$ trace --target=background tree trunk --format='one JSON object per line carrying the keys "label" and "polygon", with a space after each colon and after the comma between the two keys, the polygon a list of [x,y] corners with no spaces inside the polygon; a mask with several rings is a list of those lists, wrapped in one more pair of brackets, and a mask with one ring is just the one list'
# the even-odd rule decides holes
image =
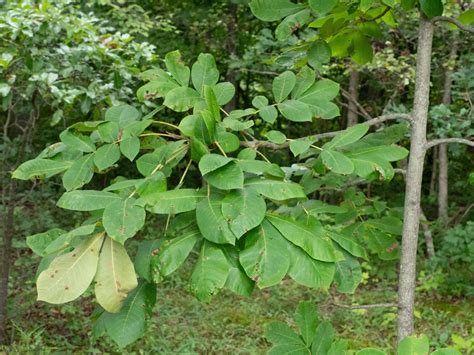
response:
{"label": "background tree trunk", "polygon": [[416,279],[416,261],[420,214],[420,203],[426,140],[426,136],[429,102],[432,45],[433,35],[433,24],[425,19],[421,19],[419,27],[416,66],[416,74],[411,141],[408,167],[407,171],[404,210],[404,219],[401,252],[399,283],[398,337],[399,341],[413,333],[414,327],[414,320],[413,316]]}
{"label": "background tree trunk", "polygon": [[354,101],[358,101],[359,91],[359,73],[356,69],[352,69],[351,71],[348,91],[353,100],[348,100],[347,126],[348,127],[352,126],[358,123],[358,119],[357,108]]}
{"label": "background tree trunk", "polygon": [[[441,144],[438,148],[439,163],[438,196],[438,217],[444,225],[448,220],[448,168],[448,157],[447,144]],[[448,66],[445,72],[444,89],[442,103],[447,106],[451,104],[452,88],[452,70],[457,54],[457,39],[454,37],[450,52]]]}

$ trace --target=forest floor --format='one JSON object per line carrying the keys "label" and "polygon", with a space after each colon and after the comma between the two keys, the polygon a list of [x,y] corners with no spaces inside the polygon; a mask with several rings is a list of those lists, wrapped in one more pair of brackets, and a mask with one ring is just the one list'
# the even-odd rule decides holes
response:
{"label": "forest floor", "polygon": [[[392,308],[358,309],[346,309],[333,304],[354,304],[355,300],[360,304],[394,302],[396,298],[395,282],[368,283],[359,287],[354,295],[344,295],[308,289],[286,280],[280,286],[257,291],[249,298],[237,296],[229,292],[223,292],[217,295],[210,304],[204,304],[195,299],[186,288],[191,269],[187,266],[158,286],[155,311],[145,335],[138,341],[125,349],[127,353],[193,354],[226,353],[263,354],[270,348],[263,335],[265,327],[272,320],[282,320],[294,326],[293,314],[299,302],[304,300],[313,301],[317,306],[320,317],[332,321],[338,336],[349,340],[350,348],[355,349],[371,346],[391,350],[396,340],[396,310]],[[36,302],[36,293],[33,281],[35,266],[38,262],[37,258],[23,255],[13,267],[11,294],[12,347],[7,350],[14,352],[39,351],[122,352],[109,338],[90,339],[91,323],[90,316],[94,307],[93,296],[84,297],[77,301],[59,306]],[[458,339],[474,338],[472,318],[474,307],[473,299],[445,299],[424,294],[417,297],[416,328],[419,333],[425,333],[430,337],[431,345],[436,347],[452,345],[452,334]]]}

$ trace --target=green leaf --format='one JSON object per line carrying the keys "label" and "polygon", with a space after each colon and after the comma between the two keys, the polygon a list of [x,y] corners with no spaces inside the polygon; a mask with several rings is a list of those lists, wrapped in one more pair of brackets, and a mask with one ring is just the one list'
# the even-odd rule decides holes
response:
{"label": "green leaf", "polygon": [[240,147],[240,139],[234,134],[227,132],[223,131],[218,133],[216,139],[219,144],[224,151],[224,152],[229,153],[233,152],[239,149]]}
{"label": "green leaf", "polygon": [[415,6],[417,4],[417,0],[401,0],[401,7],[406,11],[412,10]]}
{"label": "green leaf", "polygon": [[219,122],[221,121],[220,112],[220,107],[217,101],[217,99],[212,87],[205,85],[204,88],[204,95],[207,106],[208,109],[211,113],[214,119],[214,120]]}
{"label": "green leaf", "polygon": [[200,98],[199,93],[195,90],[191,88],[187,87],[179,87],[174,89],[173,89],[166,94],[165,99],[163,105],[169,108],[174,111],[179,112],[183,112],[188,110],[192,108],[197,102]]}
{"label": "green leaf", "polygon": [[331,324],[327,321],[322,321],[317,328],[311,349],[311,354],[318,355],[326,355],[334,339],[334,330]]}
{"label": "green leaf", "polygon": [[144,179],[128,179],[124,180],[120,180],[115,183],[111,184],[102,191],[115,191],[124,190],[130,188],[135,188],[137,187],[146,180]]}
{"label": "green leaf", "polygon": [[290,71],[286,71],[278,76],[273,80],[272,87],[272,91],[275,99],[277,103],[282,102],[286,98],[287,98],[295,86],[296,82],[296,77],[294,73]]}
{"label": "green leaf", "polygon": [[172,90],[179,87],[179,86],[167,73],[160,69],[160,77],[144,85],[137,90],[137,98],[142,102],[148,100],[165,96]]}
{"label": "green leaf", "polygon": [[265,121],[269,123],[274,123],[278,115],[277,109],[273,106],[269,105],[264,107],[259,110],[259,114],[261,118]]}
{"label": "green leaf", "polygon": [[274,143],[277,144],[282,144],[286,142],[286,137],[282,132],[274,130],[270,131],[265,134],[268,139],[269,140]]}
{"label": "green leaf", "polygon": [[421,9],[426,16],[431,17],[440,16],[442,15],[444,10],[442,1],[440,0],[420,0],[420,5]]}
{"label": "green leaf", "polygon": [[336,264],[336,272],[334,280],[337,285],[337,291],[343,293],[353,293],[362,280],[362,270],[358,260],[345,253],[346,260],[338,261]]}
{"label": "green leaf", "polygon": [[263,21],[277,21],[302,9],[304,5],[300,4],[296,4],[288,0],[252,0],[249,5],[251,10],[255,17]]}
{"label": "green leaf", "polygon": [[118,123],[121,128],[132,122],[140,119],[141,115],[137,109],[132,106],[128,105],[120,105],[111,107],[106,111],[105,116],[105,120],[114,122]]}
{"label": "green leaf", "polygon": [[359,8],[362,12],[366,12],[371,8],[374,3],[374,0],[361,0],[360,5],[359,3]]}
{"label": "green leaf", "polygon": [[104,123],[103,123],[98,126],[98,132],[100,137],[104,142],[108,143],[112,143],[118,139],[119,134],[119,130],[120,128],[117,122],[114,122],[108,121]]}
{"label": "green leaf", "polygon": [[301,139],[299,140],[295,140],[291,141],[289,145],[290,149],[294,156],[297,156],[307,151],[313,143],[314,142],[306,139]]}
{"label": "green leaf", "polygon": [[333,150],[323,150],[321,153],[321,157],[325,166],[335,173],[344,175],[351,174],[354,170],[354,165],[352,161],[343,154],[337,151]]}
{"label": "green leaf", "polygon": [[238,239],[250,230],[261,224],[265,216],[266,210],[266,205],[264,199],[253,191],[251,190],[244,189],[240,190],[234,190],[228,193],[222,201],[222,213],[224,218],[226,219],[230,229],[236,237]]}
{"label": "green leaf", "polygon": [[470,9],[470,10],[465,11],[460,15],[458,17],[458,21],[462,23],[462,24],[469,25],[473,23],[474,21],[474,9]]}
{"label": "green leaf", "polygon": [[82,238],[77,238],[80,237],[87,236],[93,233],[95,229],[95,224],[90,224],[86,225],[83,225],[68,232],[62,234],[50,243],[44,250],[44,254],[52,254],[60,252],[72,246],[76,246],[78,241],[81,241]]}
{"label": "green leaf", "polygon": [[205,241],[202,244],[201,251],[197,262],[194,267],[190,282],[191,282],[191,289],[198,299],[202,301],[209,302],[213,296],[224,286],[227,278],[228,277],[229,265],[225,256],[221,249],[212,243]]}
{"label": "green leaf", "polygon": [[382,351],[378,349],[372,348],[366,348],[357,352],[356,355],[387,355],[386,352]]}
{"label": "green leaf", "polygon": [[122,139],[120,143],[120,150],[123,155],[131,161],[133,161],[138,154],[140,150],[140,141],[138,137],[132,137],[134,136],[130,137],[127,137]]}
{"label": "green leaf", "polygon": [[23,180],[27,180],[33,178],[47,178],[55,175],[62,172],[67,169],[72,165],[72,162],[66,161],[58,161],[46,159],[34,159],[25,162],[18,167],[12,174],[12,178],[17,179]]}
{"label": "green leaf", "polygon": [[424,355],[429,353],[429,341],[427,335],[421,335],[419,336],[408,336],[401,340],[398,346],[397,353],[399,355],[403,355],[407,354],[414,355]]}
{"label": "green leaf", "polygon": [[89,153],[94,152],[96,148],[90,137],[80,134],[75,134],[68,130],[64,130],[60,135],[60,140],[69,147],[76,150],[83,152]]}
{"label": "green leaf", "polygon": [[65,209],[77,211],[93,211],[103,209],[109,204],[114,201],[115,201],[121,198],[114,193],[102,191],[92,190],[74,190],[76,191],[65,192],[58,201],[57,204],[58,207]]}
{"label": "green leaf", "polygon": [[340,114],[339,107],[333,103],[328,101],[323,101],[319,102],[316,102],[312,104],[308,105],[311,107],[314,116],[319,117],[323,119],[331,119],[340,116]]}
{"label": "green leaf", "polygon": [[295,183],[283,181],[263,179],[264,178],[251,178],[246,180],[244,186],[252,189],[266,197],[274,200],[281,201],[293,198],[307,198],[301,186]]}
{"label": "green leaf", "polygon": [[166,67],[176,81],[182,86],[187,87],[189,83],[190,75],[190,69],[184,64],[182,60],[180,50],[175,50],[177,51],[168,52],[165,57],[165,61]]}
{"label": "green leaf", "polygon": [[235,94],[235,88],[233,84],[229,82],[223,82],[216,84],[213,88],[217,101],[218,104],[222,106],[230,102],[234,96]]}
{"label": "green leaf", "polygon": [[245,247],[240,253],[240,262],[246,273],[252,280],[254,280],[259,288],[269,287],[277,284],[284,278],[290,266],[289,257],[287,249],[287,243],[276,228],[267,220],[265,219],[260,226],[252,230],[246,235],[245,242]]}
{"label": "green leaf", "polygon": [[47,269],[40,274],[37,281],[38,300],[54,304],[59,304],[68,302],[74,300],[84,293],[92,281],[96,273],[99,255],[99,251],[103,240],[103,233],[100,233],[83,242],[71,252],[57,257],[52,262]]}
{"label": "green leaf", "polygon": [[191,74],[192,81],[195,88],[199,94],[204,95],[204,85],[212,86],[218,83],[219,77],[219,72],[216,66],[214,58],[211,54],[201,53],[198,57],[197,61],[193,64]]}
{"label": "green leaf", "polygon": [[334,241],[341,247],[352,255],[358,257],[368,260],[368,256],[366,250],[352,238],[339,234],[332,232],[327,232],[330,238]]}
{"label": "green leaf", "polygon": [[235,189],[239,189],[243,188],[244,179],[244,175],[241,167],[233,161],[207,174],[203,175],[204,180],[205,180],[211,185],[219,189],[226,190]]}
{"label": "green leaf", "polygon": [[309,88],[299,99],[301,101],[310,105],[315,105],[321,102],[325,101],[329,101],[333,99],[338,95],[340,87],[338,83],[328,79],[323,79],[318,81]]}
{"label": "green leaf", "polygon": [[361,139],[367,132],[370,127],[366,124],[357,124],[348,128],[337,135],[329,142],[322,147],[325,149],[331,149],[343,147],[355,142]]}
{"label": "green leaf", "polygon": [[146,213],[142,207],[134,205],[135,200],[131,198],[126,198],[128,199],[114,201],[106,206],[103,215],[103,224],[106,231],[109,236],[118,242],[122,244],[128,239],[134,236],[143,226],[145,222]]}
{"label": "green leaf", "polygon": [[228,164],[233,161],[233,159],[225,157],[221,155],[217,154],[209,154],[202,157],[199,163],[199,169],[202,175],[205,175],[218,169]]}
{"label": "green leaf", "polygon": [[46,247],[59,237],[61,235],[65,233],[65,231],[56,227],[45,232],[32,235],[27,237],[26,242],[27,246],[36,254],[40,256],[44,256],[46,255],[45,251]]}
{"label": "green leaf", "polygon": [[292,121],[299,122],[310,122],[312,118],[312,113],[310,107],[304,103],[300,101],[296,100],[287,100],[283,102],[278,104],[278,108],[284,117]]}
{"label": "green leaf", "polygon": [[316,76],[315,71],[305,65],[296,75],[296,82],[295,86],[292,91],[291,96],[292,98],[297,99],[313,85],[315,81]]}
{"label": "green leaf", "polygon": [[140,198],[135,202],[136,205],[143,206],[147,206],[147,210],[153,213],[162,214],[176,214],[191,211],[195,209],[198,202],[206,196],[205,192],[192,189],[176,189],[163,192],[158,192],[147,195]]}
{"label": "green leaf", "polygon": [[257,154],[255,149],[253,148],[244,148],[244,149],[240,151],[237,157],[240,160],[255,160]]}
{"label": "green leaf", "polygon": [[309,5],[311,9],[319,15],[324,15],[330,12],[336,5],[338,1],[339,0],[309,0]]}
{"label": "green leaf", "polygon": [[294,332],[287,324],[279,321],[274,321],[267,326],[265,330],[265,336],[268,341],[274,344],[289,345],[297,346],[300,345],[305,345],[299,335]]}
{"label": "green leaf", "polygon": [[336,257],[334,252],[334,248],[330,239],[324,235],[324,231],[322,227],[317,230],[314,228],[310,228],[304,224],[279,215],[268,215],[267,218],[272,224],[287,240],[303,249],[310,256],[314,259],[327,262],[332,262],[336,260]]}
{"label": "green leaf", "polygon": [[120,158],[120,151],[119,147],[115,144],[105,144],[96,151],[94,155],[94,163],[99,170],[104,170],[114,165]]}
{"label": "green leaf", "polygon": [[461,355],[461,352],[456,349],[452,348],[441,348],[431,353],[431,355]]}
{"label": "green leaf", "polygon": [[156,301],[156,289],[154,284],[141,282],[129,295],[119,313],[106,313],[102,316],[105,324],[106,330],[110,337],[122,348],[135,341],[145,333],[145,317],[151,313],[151,309]]}
{"label": "green leaf", "polygon": [[368,38],[364,36],[361,32],[356,32],[352,38],[353,49],[354,51],[351,56],[355,63],[362,65],[371,61],[373,57],[373,49],[371,44]]}
{"label": "green leaf", "polygon": [[134,265],[136,273],[141,277],[151,282],[153,277],[152,274],[152,259],[154,255],[157,255],[160,250],[162,240],[155,239],[153,240],[147,240],[141,241],[138,247],[137,253],[135,257]]}
{"label": "green leaf", "polygon": [[287,17],[282,21],[280,23],[276,28],[275,33],[277,40],[282,41],[287,39],[298,29],[304,26],[308,21],[311,15],[310,9],[305,9]]}
{"label": "green leaf", "polygon": [[157,255],[153,257],[152,262],[153,277],[156,282],[162,281],[164,277],[168,276],[178,269],[182,265],[193,249],[197,241],[202,238],[200,232],[196,227],[181,233],[178,237],[164,241]]}
{"label": "green leaf", "polygon": [[321,67],[321,65],[329,63],[331,58],[332,53],[331,48],[324,40],[318,40],[313,43],[307,53],[308,61],[312,67],[317,69]]}
{"label": "green leaf", "polygon": [[255,283],[246,275],[245,271],[240,264],[239,259],[239,254],[237,249],[233,247],[227,246],[222,249],[227,259],[229,266],[229,271],[227,279],[224,287],[232,291],[233,292],[243,296],[250,296],[254,289]]}
{"label": "green leaf", "polygon": [[135,288],[138,284],[133,264],[123,246],[107,236],[101,250],[98,263],[97,272],[95,276],[95,294],[98,302],[107,312],[115,313],[119,311],[129,292]]}
{"label": "green leaf", "polygon": [[291,244],[288,244],[288,248],[290,255],[291,265],[288,274],[295,282],[304,286],[312,288],[318,288],[326,290],[329,288],[333,280],[335,272],[335,263],[331,263],[319,261],[312,258],[300,248]]}
{"label": "green leaf", "polygon": [[306,345],[310,347],[313,341],[318,323],[318,318],[316,308],[314,304],[310,302],[300,302],[297,308],[295,315],[295,319],[296,323],[299,327],[300,333]]}
{"label": "green leaf", "polygon": [[222,211],[221,201],[217,200],[212,200],[209,196],[199,202],[196,207],[196,217],[199,228],[204,238],[215,243],[226,244],[235,244],[236,237],[232,232]]}
{"label": "green leaf", "polygon": [[93,160],[94,154],[87,154],[75,161],[68,170],[64,173],[62,180],[64,186],[67,191],[74,190],[79,188],[90,182],[93,176],[94,172],[94,162]]}
{"label": "green leaf", "polygon": [[269,101],[268,100],[265,96],[257,95],[252,101],[252,105],[258,109],[260,109],[268,105]]}

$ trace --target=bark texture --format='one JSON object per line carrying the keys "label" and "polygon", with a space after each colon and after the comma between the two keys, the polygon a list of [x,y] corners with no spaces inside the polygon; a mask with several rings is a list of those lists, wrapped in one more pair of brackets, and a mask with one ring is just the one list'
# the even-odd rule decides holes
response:
{"label": "bark texture", "polygon": [[427,120],[428,116],[430,84],[432,44],[433,36],[433,24],[425,19],[421,19],[419,27],[417,53],[415,90],[410,153],[407,171],[404,211],[404,218],[400,265],[399,288],[398,337],[399,341],[413,333],[414,327],[414,319],[413,315],[415,296],[416,266],[417,247],[420,217],[420,203],[423,171],[425,152]]}
{"label": "bark texture", "polygon": [[357,107],[355,103],[358,99],[359,95],[359,73],[356,69],[352,69],[350,76],[349,89],[348,91],[350,96],[352,97],[352,100],[348,100],[347,126],[350,127],[358,123]]}
{"label": "bark texture", "polygon": [[[441,144],[438,148],[439,163],[438,196],[438,218],[445,224],[448,220],[448,188],[449,184],[448,177],[448,170],[449,166],[448,159],[447,144]],[[452,89],[452,67],[457,55],[457,39],[454,37],[452,44],[449,57],[448,67],[445,73],[443,98],[441,102],[445,105],[449,105],[451,103]]]}

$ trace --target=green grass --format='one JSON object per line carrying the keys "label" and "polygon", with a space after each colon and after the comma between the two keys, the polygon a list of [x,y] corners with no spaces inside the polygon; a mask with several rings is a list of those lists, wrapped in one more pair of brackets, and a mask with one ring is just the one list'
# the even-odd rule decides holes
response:
{"label": "green grass", "polygon": [[[10,310],[12,322],[11,326],[13,345],[8,349],[13,352],[36,351],[75,351],[179,354],[204,353],[226,353],[263,354],[270,346],[263,337],[265,325],[274,320],[282,320],[294,326],[293,314],[299,301],[309,300],[317,304],[321,317],[332,321],[338,335],[349,340],[352,349],[372,346],[391,350],[395,342],[396,313],[394,308],[383,308],[367,310],[352,310],[334,306],[332,301],[341,304],[392,302],[396,300],[396,292],[385,283],[361,286],[354,295],[340,295],[332,296],[326,292],[300,287],[290,281],[284,281],[282,285],[264,290],[257,290],[251,298],[240,297],[228,292],[219,293],[209,305],[199,302],[185,289],[190,271],[189,265],[158,286],[156,307],[145,336],[124,350],[119,349],[109,338],[90,339],[91,322],[89,316],[95,307],[92,295],[66,305],[54,306],[35,302],[35,290],[32,280],[33,274],[21,272],[25,270],[34,270],[35,259],[24,256],[18,259],[13,271]],[[451,334],[457,334],[463,337],[469,337],[474,305],[468,299],[448,300],[419,295],[417,306],[417,332],[428,334],[433,345],[444,346],[450,344]]]}

